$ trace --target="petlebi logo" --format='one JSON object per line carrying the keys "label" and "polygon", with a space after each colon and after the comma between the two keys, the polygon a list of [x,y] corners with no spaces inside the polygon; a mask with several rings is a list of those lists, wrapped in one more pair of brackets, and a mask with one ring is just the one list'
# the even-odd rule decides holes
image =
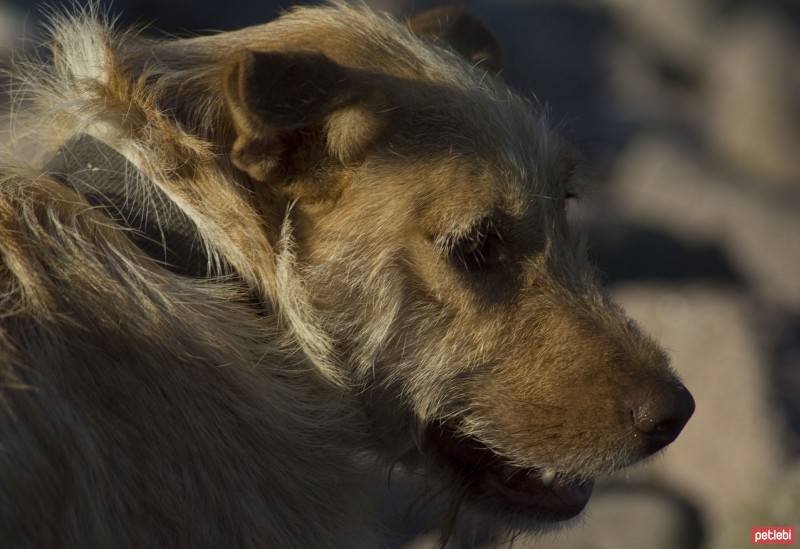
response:
{"label": "petlebi logo", "polygon": [[793,527],[785,526],[771,526],[769,527],[753,527],[751,530],[751,541],[753,544],[774,545],[794,545],[795,541],[795,532]]}

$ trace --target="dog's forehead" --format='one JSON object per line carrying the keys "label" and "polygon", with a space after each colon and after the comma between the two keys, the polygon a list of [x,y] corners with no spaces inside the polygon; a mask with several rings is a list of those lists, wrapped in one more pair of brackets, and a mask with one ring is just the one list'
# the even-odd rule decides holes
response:
{"label": "dog's forehead", "polygon": [[475,182],[484,185],[488,183],[504,187],[506,192],[523,200],[527,197],[560,194],[567,178],[571,156],[562,137],[552,128],[545,109],[527,101],[508,88],[505,84],[467,66],[461,68],[466,73],[454,81],[429,81],[405,82],[389,106],[396,109],[396,118],[400,119],[397,135],[390,136],[390,142],[401,147],[405,145],[408,152],[424,155],[431,153],[453,158],[467,164],[472,164],[476,170],[488,171],[494,176],[481,178]]}
{"label": "dog's forehead", "polygon": [[[495,90],[476,89],[468,91],[444,88],[421,99],[410,100],[395,113],[399,123],[392,128],[396,131],[387,137],[387,146],[392,154],[413,160],[432,159],[440,168],[436,171],[438,180],[452,179],[450,184],[462,192],[495,199],[499,206],[509,210],[520,209],[523,204],[562,194],[568,168],[564,164],[565,150],[563,142],[550,128],[547,119],[498,83]],[[485,192],[488,186],[494,192]]]}

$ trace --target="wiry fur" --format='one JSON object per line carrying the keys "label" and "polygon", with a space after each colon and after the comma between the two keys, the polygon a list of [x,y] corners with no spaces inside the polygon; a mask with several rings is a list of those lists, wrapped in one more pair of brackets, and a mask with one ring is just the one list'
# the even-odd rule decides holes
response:
{"label": "wiry fur", "polygon": [[[0,538],[9,546],[192,546],[353,547],[373,544],[363,500],[363,468],[376,456],[412,467],[448,472],[426,438],[429,427],[448,424],[520,467],[556,467],[577,480],[627,464],[640,456],[618,414],[619,394],[643,381],[673,383],[663,355],[600,292],[563,219],[564,148],[543,117],[482,69],[423,39],[385,15],[338,3],[293,11],[269,24],[215,36],[160,42],[117,31],[93,10],[51,18],[49,56],[20,65],[15,74],[19,108],[12,115],[16,147],[0,168],[0,400]],[[155,185],[189,217],[208,256],[208,278],[184,277],[137,250],[121,227],[38,167],[22,167],[18,159],[32,147],[51,152],[79,133],[88,133],[124,154],[142,173],[127,180],[126,192],[144,198],[142,216],[157,215]],[[317,85],[322,119],[311,120],[315,105],[306,105],[298,123],[274,124],[256,102],[271,89],[248,95],[259,64],[280,62],[287,51],[298,66],[319,66],[319,74],[345,75]],[[508,261],[482,279],[446,260],[466,238],[496,215]],[[445,490],[456,516],[472,482],[454,476]]]}

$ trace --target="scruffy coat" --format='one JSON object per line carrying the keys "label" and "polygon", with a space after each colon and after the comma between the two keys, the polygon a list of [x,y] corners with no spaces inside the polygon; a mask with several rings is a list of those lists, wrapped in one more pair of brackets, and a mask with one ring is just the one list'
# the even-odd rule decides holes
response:
{"label": "scruffy coat", "polygon": [[[662,352],[602,294],[565,218],[565,199],[571,195],[571,157],[538,108],[520,99],[496,79],[500,51],[484,28],[468,17],[442,10],[405,25],[361,7],[334,4],[291,11],[272,23],[213,36],[159,42],[116,30],[93,11],[52,18],[48,53],[15,69],[14,142],[0,168],[0,534],[4,547],[366,547],[378,545],[366,498],[369,469],[386,462],[429,471],[455,504],[493,518],[560,520],[581,511],[593,476],[631,463],[670,442],[692,411]],[[143,218],[156,215],[164,196],[192,223],[206,268],[198,275],[141,250],[127,227],[47,170],[48,157],[81,133],[103,142],[135,165],[123,192],[135,197]],[[672,423],[652,420],[653,401]]]}

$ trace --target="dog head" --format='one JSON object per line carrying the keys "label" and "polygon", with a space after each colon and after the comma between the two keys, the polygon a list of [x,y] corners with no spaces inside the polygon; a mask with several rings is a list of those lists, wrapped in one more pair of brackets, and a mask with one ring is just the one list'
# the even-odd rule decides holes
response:
{"label": "dog head", "polygon": [[665,354],[603,293],[566,217],[574,167],[568,147],[550,128],[541,109],[521,99],[493,76],[500,66],[498,45],[476,20],[458,11],[440,10],[404,25],[362,10],[339,6],[291,13],[275,24],[268,39],[242,44],[228,62],[222,82],[232,129],[229,146],[233,163],[251,182],[268,217],[278,218],[273,237],[278,253],[276,279],[285,281],[280,304],[298,341],[314,353],[330,376],[357,389],[384,455],[440,472],[469,505],[497,514],[553,521],[575,516],[588,501],[593,476],[628,465],[659,450],[675,438],[693,411],[693,399],[670,369]]}

